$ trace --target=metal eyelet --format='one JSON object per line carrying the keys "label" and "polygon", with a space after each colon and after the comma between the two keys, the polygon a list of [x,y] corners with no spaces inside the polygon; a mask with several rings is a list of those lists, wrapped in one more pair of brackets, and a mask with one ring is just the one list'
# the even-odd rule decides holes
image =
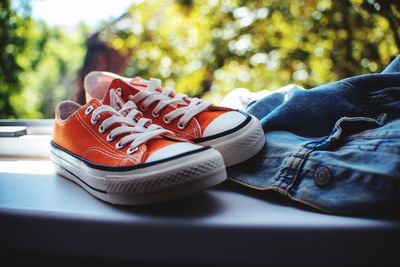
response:
{"label": "metal eyelet", "polygon": [[105,131],[105,129],[103,125],[100,125],[98,129],[99,134],[100,133],[104,133]]}
{"label": "metal eyelet", "polygon": [[112,142],[114,140],[112,136],[110,135],[112,134],[108,134],[106,138],[107,143],[108,142]]}
{"label": "metal eyelet", "polygon": [[148,110],[148,108],[143,105],[141,105],[140,108],[140,110],[144,112]]}
{"label": "metal eyelet", "polygon": [[163,118],[164,123],[168,124],[171,123],[168,119],[166,119],[165,115]]}
{"label": "metal eyelet", "polygon": [[181,130],[185,129],[187,127],[187,123],[186,125],[182,125],[179,121],[177,124],[177,127]]}
{"label": "metal eyelet", "polygon": [[122,96],[122,88],[117,88],[115,91],[117,95]]}
{"label": "metal eyelet", "polygon": [[138,147],[134,147],[133,150],[130,146],[127,151],[127,154],[131,155],[132,154],[135,152],[139,149]]}
{"label": "metal eyelet", "polygon": [[117,142],[115,146],[115,148],[119,150],[120,149],[124,147],[123,144],[122,146],[120,142]]}
{"label": "metal eyelet", "polygon": [[98,115],[97,117],[93,119],[92,117],[91,122],[91,124],[94,125],[98,123],[100,118],[99,117]]}
{"label": "metal eyelet", "polygon": [[90,114],[94,109],[94,107],[90,105],[90,107],[89,105],[85,111],[85,114],[86,116]]}
{"label": "metal eyelet", "polygon": [[152,115],[154,118],[158,118],[160,115],[160,113],[158,113],[152,112]]}

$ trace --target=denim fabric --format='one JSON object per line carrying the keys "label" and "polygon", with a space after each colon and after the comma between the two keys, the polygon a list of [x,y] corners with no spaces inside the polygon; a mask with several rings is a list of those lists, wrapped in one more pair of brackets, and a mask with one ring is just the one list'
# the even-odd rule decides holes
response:
{"label": "denim fabric", "polygon": [[357,76],[307,90],[297,87],[274,93],[249,105],[246,111],[259,118],[265,131],[266,145],[262,151],[249,161],[229,168],[228,173],[232,180],[253,188],[263,190],[271,189],[300,202],[328,212],[339,213],[353,213],[400,212],[400,57],[397,57],[382,73]]}

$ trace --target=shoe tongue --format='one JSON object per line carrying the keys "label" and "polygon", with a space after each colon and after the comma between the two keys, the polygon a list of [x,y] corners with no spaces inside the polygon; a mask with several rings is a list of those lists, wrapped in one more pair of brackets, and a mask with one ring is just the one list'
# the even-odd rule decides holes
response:
{"label": "shoe tongue", "polygon": [[110,93],[111,90],[121,89],[121,93],[120,98],[123,102],[125,102],[129,101],[129,96],[131,95],[135,95],[138,91],[138,90],[129,84],[120,79],[114,79],[110,84],[104,97],[102,101],[102,103],[106,105],[110,105],[111,104]]}
{"label": "shoe tongue", "polygon": [[[135,76],[137,77],[132,78],[130,82],[128,83],[137,89],[140,90],[148,90],[149,82],[149,81],[139,76]],[[162,92],[162,88],[160,87],[153,89],[158,92]]]}
{"label": "shoe tongue", "polygon": [[149,82],[143,78],[138,76],[137,76],[133,78],[132,78],[130,82],[128,83],[131,85],[140,90],[147,89],[148,85]]}
{"label": "shoe tongue", "polygon": [[[114,106],[111,100],[110,95],[110,91],[113,90],[121,89],[119,97],[120,101],[124,104],[130,100],[128,95],[135,95],[138,91],[138,90],[134,88],[129,84],[120,79],[116,78],[111,82],[102,102],[104,105],[108,105],[112,107],[118,111],[122,108],[118,106]],[[140,113],[136,115],[134,119],[138,120],[142,118],[143,117]],[[152,123],[148,123],[146,125],[148,126]]]}

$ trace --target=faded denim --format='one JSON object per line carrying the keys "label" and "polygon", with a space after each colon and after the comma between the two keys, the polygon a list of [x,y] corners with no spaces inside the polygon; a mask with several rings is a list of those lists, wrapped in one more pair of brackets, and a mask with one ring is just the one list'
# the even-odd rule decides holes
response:
{"label": "faded denim", "polygon": [[263,190],[270,189],[278,192],[292,199],[325,211],[335,213],[366,214],[380,212],[400,213],[400,57],[397,57],[382,73],[357,76],[307,90],[295,87],[287,91],[276,92],[249,105],[246,111],[260,119],[265,133],[266,145],[262,151],[249,161],[229,168],[228,173],[232,180],[253,188]]}

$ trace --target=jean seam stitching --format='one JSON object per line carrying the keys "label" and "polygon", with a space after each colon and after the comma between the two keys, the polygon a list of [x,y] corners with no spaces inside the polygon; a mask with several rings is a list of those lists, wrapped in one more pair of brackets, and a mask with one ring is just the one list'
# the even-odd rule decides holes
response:
{"label": "jean seam stitching", "polygon": [[297,151],[295,155],[299,160],[296,166],[292,166],[295,168],[292,168],[295,172],[290,182],[285,189],[285,193],[286,195],[290,195],[290,191],[297,182],[299,181],[301,172],[305,164],[305,163],[308,159],[309,154],[314,150],[310,149],[307,149],[306,146],[308,144],[305,144],[301,149]]}

